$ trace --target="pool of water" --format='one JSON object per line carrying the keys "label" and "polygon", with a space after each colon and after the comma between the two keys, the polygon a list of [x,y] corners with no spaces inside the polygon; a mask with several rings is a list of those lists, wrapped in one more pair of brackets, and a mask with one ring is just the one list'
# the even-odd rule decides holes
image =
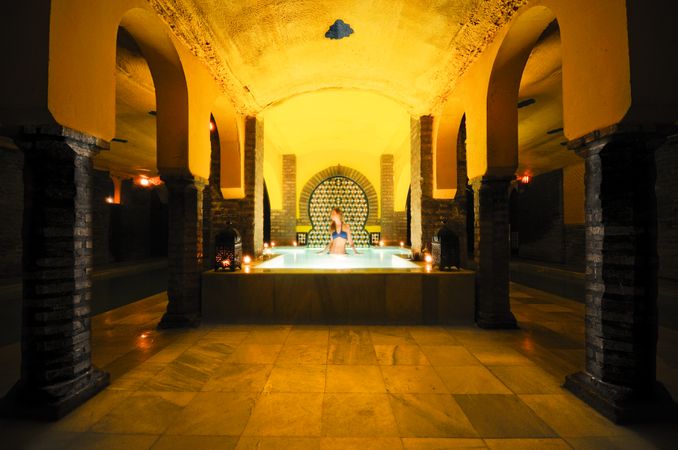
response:
{"label": "pool of water", "polygon": [[413,269],[419,267],[407,259],[412,254],[409,250],[396,247],[386,247],[359,249],[357,256],[351,249],[347,255],[318,254],[318,249],[291,247],[275,247],[272,259],[256,265],[258,269],[353,269]]}

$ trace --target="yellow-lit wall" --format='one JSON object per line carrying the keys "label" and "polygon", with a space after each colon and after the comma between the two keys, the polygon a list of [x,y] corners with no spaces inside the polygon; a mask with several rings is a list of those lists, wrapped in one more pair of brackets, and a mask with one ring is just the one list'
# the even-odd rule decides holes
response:
{"label": "yellow-lit wall", "polygon": [[399,211],[404,211],[409,183],[409,115],[402,105],[390,99],[372,92],[347,89],[329,89],[309,93],[290,98],[264,111],[262,115],[265,125],[265,155],[264,172],[272,209],[282,209],[282,154],[297,154],[297,199],[305,183],[317,173],[331,166],[342,165],[356,170],[366,176],[380,195],[380,155],[385,154],[394,154],[395,208]]}

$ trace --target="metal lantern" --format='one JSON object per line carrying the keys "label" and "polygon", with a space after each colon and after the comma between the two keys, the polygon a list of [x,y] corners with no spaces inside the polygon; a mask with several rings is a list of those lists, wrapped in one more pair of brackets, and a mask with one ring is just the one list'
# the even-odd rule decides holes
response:
{"label": "metal lantern", "polygon": [[453,268],[459,268],[460,264],[460,249],[459,238],[446,224],[443,220],[443,225],[434,235],[432,239],[432,251],[433,263],[440,270],[450,270]]}
{"label": "metal lantern", "polygon": [[232,271],[242,267],[242,243],[240,234],[234,227],[230,227],[217,235],[215,239],[215,271],[224,270],[228,270]]}

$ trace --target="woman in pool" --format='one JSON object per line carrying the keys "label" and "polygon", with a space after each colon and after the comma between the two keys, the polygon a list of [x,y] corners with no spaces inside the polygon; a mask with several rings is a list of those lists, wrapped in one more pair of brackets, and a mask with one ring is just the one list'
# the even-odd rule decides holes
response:
{"label": "woman in pool", "polygon": [[324,253],[329,249],[330,254],[346,255],[346,242],[352,247],[355,254],[359,254],[354,244],[352,237],[350,226],[343,221],[343,215],[341,209],[338,207],[334,207],[331,213],[330,234],[331,232],[330,240],[320,253]]}

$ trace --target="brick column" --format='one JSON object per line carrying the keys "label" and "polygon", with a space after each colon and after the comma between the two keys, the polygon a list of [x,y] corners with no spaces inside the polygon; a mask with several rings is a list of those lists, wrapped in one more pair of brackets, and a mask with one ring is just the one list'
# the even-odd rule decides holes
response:
{"label": "brick column", "polygon": [[[211,215],[207,218],[206,235],[205,254],[209,261],[213,261],[214,255],[214,240],[216,235],[227,227],[233,226],[241,233],[244,254],[254,255],[256,249],[263,246],[263,140],[258,129],[260,124],[254,117],[247,117],[245,125],[244,171],[245,198],[240,199],[223,199],[220,187],[220,167],[221,163],[218,133],[212,133],[211,172],[206,199],[210,204],[205,210]],[[257,220],[260,228],[256,234],[255,230]],[[210,262],[205,267],[212,267]],[[259,207],[254,206],[258,201]],[[257,182],[260,183],[257,189]]]}
{"label": "brick column", "polygon": [[[421,206],[422,246],[430,250],[433,236],[444,223],[459,236],[460,260],[463,266],[467,263],[466,241],[466,209],[465,201],[466,172],[465,166],[461,166],[457,157],[458,168],[457,197],[453,199],[436,199],[433,194],[434,190],[434,158],[432,142],[433,117],[427,116],[421,118],[421,159],[420,163],[421,177]],[[465,147],[458,144],[455,153],[465,152]]]}
{"label": "brick column", "polygon": [[380,161],[380,170],[381,212],[380,218],[381,224],[381,235],[388,245],[398,245],[400,238],[395,234],[394,219],[394,156],[391,154],[382,154]]}
{"label": "brick column", "polygon": [[2,401],[3,414],[51,420],[58,419],[93,396],[109,384],[109,375],[92,366],[91,351],[90,316],[92,257],[92,159],[101,148],[108,146],[94,137],[57,126],[47,126],[28,129],[17,139],[24,152],[23,289],[21,355],[21,379]]}
{"label": "brick column", "polygon": [[492,329],[517,327],[516,319],[511,312],[509,298],[509,263],[510,255],[509,232],[509,205],[508,198],[511,179],[482,177],[471,180],[474,191],[475,230],[476,294],[476,322],[479,327]]}
{"label": "brick column", "polygon": [[286,154],[282,156],[282,209],[278,210],[271,210],[271,240],[281,245],[290,245],[296,238],[296,201],[297,197],[296,184],[296,155],[292,154]]}
{"label": "brick column", "polygon": [[168,303],[167,310],[159,324],[159,328],[174,328],[199,325],[201,305],[200,293],[201,275],[203,264],[203,194],[205,186],[202,182],[187,178],[168,176],[162,176],[168,191]]}
{"label": "brick column", "polygon": [[612,128],[571,143],[570,147],[585,159],[586,208],[586,370],[566,377],[565,387],[616,423],[651,419],[666,414],[671,397],[656,379],[657,311],[657,204],[655,191],[656,169],[654,153],[664,140],[659,135],[637,131],[622,131]]}

